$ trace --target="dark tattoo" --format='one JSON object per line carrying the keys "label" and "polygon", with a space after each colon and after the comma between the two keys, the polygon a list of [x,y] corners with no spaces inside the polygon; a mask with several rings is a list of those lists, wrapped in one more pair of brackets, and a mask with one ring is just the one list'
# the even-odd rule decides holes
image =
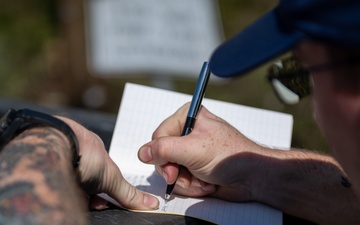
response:
{"label": "dark tattoo", "polygon": [[86,221],[83,213],[84,207],[79,192],[71,163],[71,153],[69,144],[64,136],[54,129],[50,128],[36,128],[24,132],[17,137],[1,150],[0,155],[0,224],[84,224]]}
{"label": "dark tattoo", "polygon": [[32,215],[38,213],[38,209],[42,209],[44,213],[51,213],[51,207],[45,205],[33,192],[34,184],[27,182],[17,182],[5,187],[0,190],[0,208],[1,216],[0,220],[1,224],[22,224],[21,220],[29,221],[29,225],[31,220],[33,220]]}
{"label": "dark tattoo", "polygon": [[343,176],[341,176],[341,184],[345,187],[351,187],[351,184],[348,178]]}

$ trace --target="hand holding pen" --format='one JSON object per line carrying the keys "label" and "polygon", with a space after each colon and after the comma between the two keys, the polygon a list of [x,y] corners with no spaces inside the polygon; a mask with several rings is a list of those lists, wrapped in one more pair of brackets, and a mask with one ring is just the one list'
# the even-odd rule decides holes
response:
{"label": "hand holding pen", "polygon": [[[257,196],[262,192],[258,185],[263,179],[267,179],[268,169],[262,167],[258,168],[259,163],[263,162],[264,157],[252,157],[249,161],[249,156],[258,156],[263,154],[264,148],[249,139],[229,123],[200,104],[193,129],[188,129],[192,133],[184,137],[179,136],[184,129],[185,118],[189,111],[189,104],[186,103],[163,121],[159,125],[154,131],[152,136],[152,140],[140,147],[138,153],[138,157],[141,162],[154,165],[158,174],[164,178],[168,184],[173,184],[177,179],[176,188],[177,194],[184,196],[199,197],[210,196],[230,201],[256,201],[253,196]],[[170,188],[174,185],[169,185],[167,200],[172,199],[172,191]],[[260,176],[254,176],[253,170],[258,172]]]}
{"label": "hand holding pen", "polygon": [[[208,62],[204,62],[197,83],[189,109],[184,127],[183,131],[181,135],[182,136],[188,135],[192,130],[194,126],[196,119],[196,117],[201,107],[203,97],[204,97],[206,87],[210,76],[210,72],[208,66]],[[169,200],[176,183],[176,180],[173,184],[167,185],[165,196],[165,200]],[[181,166],[180,164],[179,173],[180,173]]]}

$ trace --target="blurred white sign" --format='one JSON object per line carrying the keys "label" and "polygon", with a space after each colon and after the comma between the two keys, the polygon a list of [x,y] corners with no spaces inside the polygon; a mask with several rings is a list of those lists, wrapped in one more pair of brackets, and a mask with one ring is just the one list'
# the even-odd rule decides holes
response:
{"label": "blurred white sign", "polygon": [[156,74],[198,76],[203,62],[207,61],[212,51],[222,40],[223,36],[220,22],[217,0],[86,0],[86,7],[88,66],[91,73],[103,76],[120,76],[127,73],[140,72],[147,72]]}

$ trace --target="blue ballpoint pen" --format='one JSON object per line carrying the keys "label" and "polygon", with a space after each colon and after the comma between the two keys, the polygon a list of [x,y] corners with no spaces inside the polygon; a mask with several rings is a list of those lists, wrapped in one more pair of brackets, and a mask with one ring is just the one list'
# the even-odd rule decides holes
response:
{"label": "blue ballpoint pen", "polygon": [[[208,62],[204,62],[198,79],[197,84],[195,89],[187,116],[183,131],[181,135],[182,136],[188,135],[192,130],[194,126],[196,118],[201,106],[203,97],[204,97],[205,91],[210,75],[209,67],[208,66]],[[175,187],[176,181],[172,184],[168,185],[167,186],[165,197],[166,202],[170,199],[173,188]],[[180,172],[181,165],[180,164],[179,171]]]}

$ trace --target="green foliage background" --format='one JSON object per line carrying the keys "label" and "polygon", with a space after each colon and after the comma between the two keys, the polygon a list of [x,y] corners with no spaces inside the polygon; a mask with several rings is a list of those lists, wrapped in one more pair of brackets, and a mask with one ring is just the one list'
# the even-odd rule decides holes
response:
{"label": "green foliage background", "polygon": [[[105,105],[97,109],[105,112],[116,113],[120,102],[123,85],[126,81],[147,84],[152,84],[149,78],[108,79],[88,78],[89,81],[80,84],[75,82],[68,84],[69,77],[65,80],[54,74],[54,67],[58,71],[57,74],[66,73],[72,70],[64,68],[69,65],[63,62],[67,56],[59,53],[66,44],[63,33],[65,25],[63,16],[68,13],[65,6],[69,1],[34,0],[30,1],[20,0],[0,0],[0,97],[29,100],[43,104],[47,104],[82,108],[86,107],[81,101],[81,95],[88,85],[99,83],[106,88],[108,100]],[[283,106],[276,98],[265,78],[265,65],[243,77],[230,80],[221,84],[210,83],[205,97],[228,101],[245,105],[284,112],[294,115],[293,147],[316,149],[327,152],[328,148],[320,132],[312,118],[310,99],[306,99],[296,106]],[[274,6],[278,2],[274,0],[223,0],[218,1],[225,38],[231,37]],[[173,82],[176,91],[192,94],[194,86],[194,81],[177,79]],[[50,98],[54,90],[62,97]],[[80,0],[73,1],[82,4]],[[258,34],[263,35],[265,39],[267,34]],[[69,98],[68,93],[73,93]]]}

